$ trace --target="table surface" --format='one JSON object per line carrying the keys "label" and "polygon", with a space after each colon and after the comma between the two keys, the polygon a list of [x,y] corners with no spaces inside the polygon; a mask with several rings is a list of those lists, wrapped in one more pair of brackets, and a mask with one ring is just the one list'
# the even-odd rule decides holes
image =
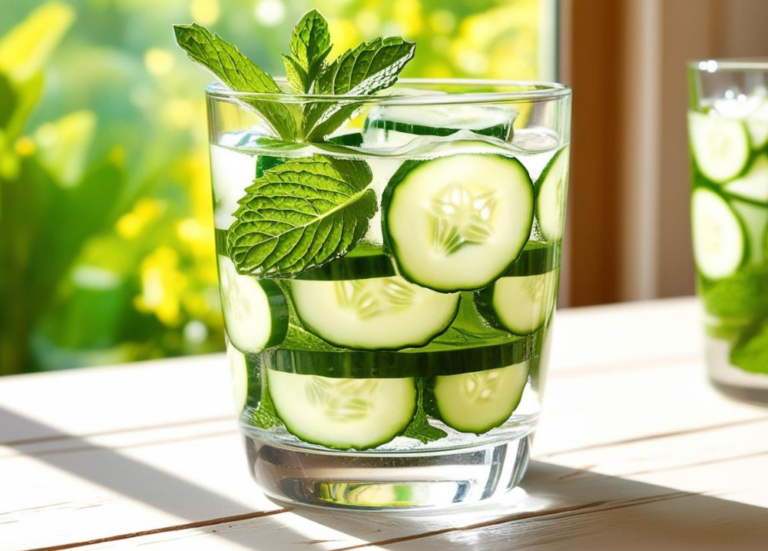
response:
{"label": "table surface", "polygon": [[698,309],[691,298],[602,307],[567,310],[559,313],[544,414],[534,447],[534,461],[521,487],[499,501],[443,514],[350,513],[301,508],[286,509],[266,499],[250,479],[233,417],[228,368],[222,355],[0,378],[0,550],[140,548],[160,550],[434,550],[456,549],[509,550],[739,550],[768,548],[768,408],[728,400],[709,387],[704,377]]}

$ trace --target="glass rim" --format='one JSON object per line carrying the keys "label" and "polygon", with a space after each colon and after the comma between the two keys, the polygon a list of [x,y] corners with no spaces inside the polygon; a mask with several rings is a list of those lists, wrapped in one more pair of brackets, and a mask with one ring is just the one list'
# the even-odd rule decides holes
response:
{"label": "glass rim", "polygon": [[689,69],[709,73],[714,73],[720,71],[764,71],[768,72],[768,57],[755,57],[753,58],[712,58],[692,60],[687,63]]}
{"label": "glass rim", "polygon": [[[398,94],[376,95],[331,95],[278,93],[241,92],[231,90],[218,80],[205,87],[206,96],[211,98],[242,100],[249,99],[287,103],[326,102],[337,102],[342,101],[386,105],[423,105],[484,103],[510,101],[545,101],[568,97],[571,93],[571,88],[563,84],[555,82],[523,80],[460,79],[401,78],[394,86],[403,85],[461,86],[469,88],[489,87],[510,88],[506,90],[487,92],[450,92],[418,95]],[[277,84],[287,84],[286,78],[276,78]]]}

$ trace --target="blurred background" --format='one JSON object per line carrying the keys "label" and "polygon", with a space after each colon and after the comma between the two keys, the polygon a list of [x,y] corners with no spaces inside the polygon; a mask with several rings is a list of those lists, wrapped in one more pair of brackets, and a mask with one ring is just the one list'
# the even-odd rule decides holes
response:
{"label": "blurred background", "polygon": [[219,351],[223,345],[214,263],[203,88],[211,78],[189,62],[172,40],[171,23],[196,21],[220,33],[273,74],[283,74],[279,54],[287,50],[291,27],[308,9],[317,8],[330,20],[335,54],[380,35],[400,35],[418,42],[418,55],[403,74],[407,76],[560,80],[574,87],[571,195],[560,305],[575,306],[693,294],[694,280],[688,221],[689,179],[685,117],[687,102],[685,62],[694,58],[767,56],[768,1],[758,0],[348,0],[3,0],[0,22],[0,375]]}
{"label": "blurred background", "polygon": [[317,8],[329,19],[335,55],[377,36],[400,35],[418,42],[418,54],[403,76],[540,79],[554,79],[557,72],[557,9],[551,0],[151,0],[3,0],[0,22],[0,375],[116,363],[224,350],[217,290],[203,92],[211,78],[189,61],[173,40],[172,23],[198,22],[221,34],[275,76],[283,73],[280,53],[287,51],[292,27],[308,9]]}

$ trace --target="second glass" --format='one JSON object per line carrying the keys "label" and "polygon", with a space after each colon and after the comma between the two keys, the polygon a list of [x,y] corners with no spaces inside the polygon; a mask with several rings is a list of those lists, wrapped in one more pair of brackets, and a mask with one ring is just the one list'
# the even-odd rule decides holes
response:
{"label": "second glass", "polygon": [[698,288],[705,314],[706,361],[710,380],[719,390],[737,398],[768,402],[768,61],[703,60],[689,65],[690,109],[688,116],[693,184],[691,204],[692,231]]}
{"label": "second glass", "polygon": [[[258,484],[273,498],[307,504],[372,509],[430,508],[477,501],[511,490],[524,475],[540,408],[558,286],[567,190],[571,92],[561,85],[531,83],[403,81],[386,94],[374,97],[330,97],[234,93],[216,84],[208,88],[210,143],[220,286],[231,361],[250,467]],[[285,143],[271,138],[259,111],[285,109],[310,110],[320,102],[325,113],[358,113],[343,128],[319,143]]]}

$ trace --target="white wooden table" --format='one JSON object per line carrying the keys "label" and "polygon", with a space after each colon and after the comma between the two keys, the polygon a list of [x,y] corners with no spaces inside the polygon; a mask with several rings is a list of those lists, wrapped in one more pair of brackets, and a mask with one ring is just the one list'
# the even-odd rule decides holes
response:
{"label": "white wooden table", "polygon": [[535,444],[535,459],[522,486],[503,500],[449,514],[379,514],[281,508],[262,496],[250,479],[232,413],[228,370],[223,355],[0,379],[0,551],[121,548],[194,551],[217,550],[442,550],[449,549],[510,550],[768,550],[768,408],[730,401],[713,391],[704,380],[697,308],[691,299],[564,311],[560,314],[543,420]]}

